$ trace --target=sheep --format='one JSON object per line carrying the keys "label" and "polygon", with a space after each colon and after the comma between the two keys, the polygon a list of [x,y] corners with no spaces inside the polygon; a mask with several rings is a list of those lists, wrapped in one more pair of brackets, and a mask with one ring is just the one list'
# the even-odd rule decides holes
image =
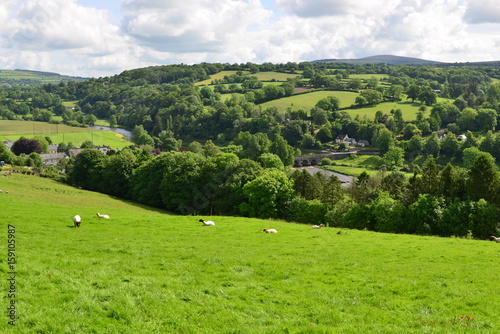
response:
{"label": "sheep", "polygon": [[215,226],[215,223],[212,221],[206,221],[202,219],[201,219],[198,221],[203,223],[203,226]]}
{"label": "sheep", "polygon": [[81,219],[82,218],[78,215],[75,215],[73,218],[75,228],[76,227],[80,227]]}
{"label": "sheep", "polygon": [[319,224],[321,225],[313,225],[312,228],[315,229],[321,229],[319,228],[324,227],[324,224]]}
{"label": "sheep", "polygon": [[97,217],[100,218],[109,219],[109,215],[102,215],[99,213],[97,213]]}
{"label": "sheep", "polygon": [[496,243],[500,243],[500,237],[491,236],[490,239],[490,241],[495,241]]}
{"label": "sheep", "polygon": [[264,232],[269,233],[278,233],[276,229],[263,229]]}

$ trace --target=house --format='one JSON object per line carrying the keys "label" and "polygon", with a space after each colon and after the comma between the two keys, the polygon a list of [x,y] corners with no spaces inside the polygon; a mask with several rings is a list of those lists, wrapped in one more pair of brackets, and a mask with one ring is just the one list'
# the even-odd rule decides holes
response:
{"label": "house", "polygon": [[362,147],[366,147],[370,145],[368,141],[366,140],[359,140],[357,144]]}
{"label": "house", "polygon": [[47,154],[40,154],[40,156],[42,160],[44,166],[47,166],[56,165],[59,161],[62,157],[63,158],[67,157],[66,153],[51,153]]}
{"label": "house", "polygon": [[340,143],[345,142],[346,139],[350,139],[349,138],[347,134],[341,134],[337,136],[335,140],[336,143]]}

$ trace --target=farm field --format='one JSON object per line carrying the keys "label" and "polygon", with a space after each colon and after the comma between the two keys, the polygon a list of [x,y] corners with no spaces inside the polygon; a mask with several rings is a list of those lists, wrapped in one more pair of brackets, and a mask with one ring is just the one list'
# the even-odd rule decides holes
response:
{"label": "farm field", "polygon": [[[240,71],[238,71],[223,71],[219,72],[210,76],[210,79],[209,79],[195,83],[194,85],[196,86],[211,85],[212,80],[225,78],[223,77],[228,76],[230,76],[235,74]],[[251,72],[245,71],[241,71],[244,74],[248,74]]]}
{"label": "farm field", "polygon": [[71,142],[77,146],[87,140],[91,140],[94,144],[99,146],[106,145],[115,148],[123,148],[128,146],[132,143],[124,139],[122,135],[114,132],[88,128],[71,127],[63,124],[51,124],[43,122],[14,121],[0,120],[0,140],[5,141],[14,141],[18,139],[22,136],[29,138],[39,135],[44,137],[46,136],[50,138],[54,144]]}
{"label": "farm field", "polygon": [[[309,226],[275,221],[230,217],[202,217],[216,221],[216,227],[203,227],[196,216],[178,216],[102,194],[81,190],[43,178],[16,174],[0,178],[0,219],[6,244],[9,226],[13,232],[16,248],[15,299],[2,293],[1,302],[5,309],[14,299],[16,307],[16,327],[10,327],[5,316],[0,326],[1,333],[363,333],[496,333],[500,324],[498,316],[500,301],[490,296],[498,289],[497,261],[500,254],[499,245],[489,241],[388,234],[351,230],[337,235],[338,227],[313,230]],[[6,253],[0,258],[2,279],[9,278]],[[81,228],[73,228],[71,219],[76,213],[83,217]],[[262,228],[277,228],[279,234],[264,234]],[[109,220],[98,220],[96,212],[111,215]]]}
{"label": "farm field", "polygon": [[[261,81],[268,82],[274,80],[283,82],[290,78],[295,78],[301,75],[299,74],[295,74],[276,72],[260,72],[252,74],[248,71],[239,71],[241,72],[246,75],[258,77],[256,78]],[[211,85],[212,80],[217,79],[221,79],[225,76],[235,75],[238,71],[222,71],[211,76],[209,79],[195,83],[196,86]]]}
{"label": "farm field", "polygon": [[0,83],[3,82],[23,84],[49,84],[47,83],[57,84],[63,81],[85,81],[85,78],[65,76],[56,73],[36,71],[22,70],[0,70]]}
{"label": "farm field", "polygon": [[340,107],[342,108],[351,106],[355,101],[356,97],[359,95],[358,93],[341,91],[316,91],[310,93],[295,95],[267,102],[262,104],[264,109],[270,106],[275,106],[279,111],[285,112],[291,106],[294,110],[303,109],[309,112],[311,108],[315,106],[318,101],[329,96],[333,96],[338,97],[341,101]]}

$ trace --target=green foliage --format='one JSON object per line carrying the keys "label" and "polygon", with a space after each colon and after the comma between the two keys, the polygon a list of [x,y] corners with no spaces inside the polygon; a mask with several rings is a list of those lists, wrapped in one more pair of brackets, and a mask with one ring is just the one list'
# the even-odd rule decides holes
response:
{"label": "green foliage", "polygon": [[293,196],[293,184],[283,172],[275,170],[269,170],[254,180],[247,183],[243,188],[243,192],[248,199],[248,203],[243,203],[240,207],[241,211],[251,217],[266,218],[274,218],[283,217],[283,212],[286,212],[287,205]]}
{"label": "green foliage", "polygon": [[292,199],[288,207],[288,212],[286,216],[288,221],[309,224],[313,224],[317,225],[325,223],[325,217],[327,210],[327,205],[319,200],[307,200],[301,197],[297,197]]}

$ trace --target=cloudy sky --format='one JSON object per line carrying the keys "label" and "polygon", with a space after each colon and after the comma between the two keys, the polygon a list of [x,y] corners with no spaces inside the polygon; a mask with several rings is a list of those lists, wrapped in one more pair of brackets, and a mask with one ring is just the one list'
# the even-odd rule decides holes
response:
{"label": "cloudy sky", "polygon": [[500,7],[496,0],[177,0],[0,0],[0,69],[25,69],[49,71],[67,75],[100,77],[117,74],[127,69],[163,64],[213,62],[229,63],[262,62],[285,63],[330,58],[357,58],[375,55],[388,54],[448,62],[500,60]]}

